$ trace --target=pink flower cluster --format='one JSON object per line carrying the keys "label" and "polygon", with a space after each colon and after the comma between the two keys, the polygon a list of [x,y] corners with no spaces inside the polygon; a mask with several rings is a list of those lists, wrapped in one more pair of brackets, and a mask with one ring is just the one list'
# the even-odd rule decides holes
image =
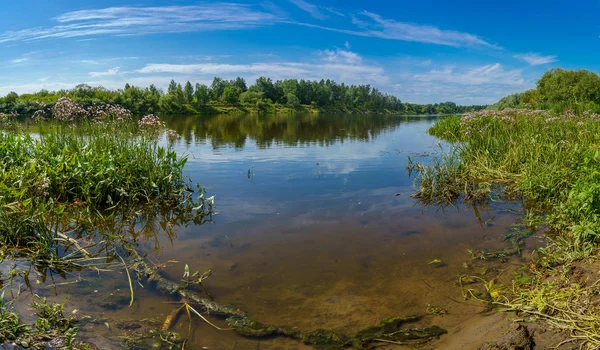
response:
{"label": "pink flower cluster", "polygon": [[50,114],[53,119],[60,121],[71,122],[80,119],[90,119],[96,123],[113,122],[120,123],[132,120],[132,113],[127,109],[119,105],[114,105],[106,104],[98,106],[94,105],[85,109],[77,103],[66,97],[62,97],[49,111],[46,104],[40,103],[39,108],[32,117],[35,121],[45,121]]}
{"label": "pink flower cluster", "polygon": [[57,103],[52,107],[52,114],[54,119],[61,121],[72,121],[83,118],[86,118],[88,115],[87,111],[78,104],[69,99],[65,97],[61,97]]}
{"label": "pink flower cluster", "polygon": [[43,109],[39,109],[41,110],[38,110],[33,114],[32,119],[35,121],[40,121],[38,122],[45,121],[46,121],[46,113]]}
{"label": "pink flower cluster", "polygon": [[132,120],[132,113],[127,109],[119,105],[110,105],[106,104],[99,106],[91,106],[87,109],[88,115],[93,121],[99,123],[113,121],[111,122],[121,123]]}
{"label": "pink flower cluster", "polygon": [[175,130],[171,129],[167,130],[166,134],[169,140],[175,140],[180,137],[179,136]]}
{"label": "pink flower cluster", "polygon": [[157,130],[165,126],[158,116],[152,114],[144,116],[141,120],[138,121],[138,126],[143,129],[150,130]]}

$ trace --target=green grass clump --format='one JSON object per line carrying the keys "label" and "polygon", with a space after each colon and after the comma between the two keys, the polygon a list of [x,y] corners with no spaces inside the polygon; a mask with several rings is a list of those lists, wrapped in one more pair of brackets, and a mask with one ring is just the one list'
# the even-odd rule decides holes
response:
{"label": "green grass clump", "polygon": [[560,233],[572,237],[575,245],[594,244],[600,242],[600,115],[590,113],[579,115],[569,113],[553,115],[545,111],[519,110],[505,110],[497,112],[488,111],[443,119],[429,130],[432,135],[454,142],[455,148],[422,171],[419,184],[419,192],[414,196],[427,200],[443,197],[452,202],[461,196],[479,199],[500,190],[503,194],[518,195],[527,200],[532,209],[541,210],[546,214],[551,228]]}
{"label": "green grass clump", "polygon": [[[128,215],[150,208],[150,212],[194,213],[199,217],[209,216],[212,203],[203,198],[201,188],[197,198],[193,198],[190,181],[183,173],[186,157],[178,156],[172,147],[172,142],[160,143],[164,132],[168,140],[178,135],[164,129],[164,125],[157,116],[149,115],[137,122],[132,119],[129,112],[117,106],[90,107],[86,110],[65,98],[50,111],[39,111],[34,118],[40,122],[28,129],[20,129],[10,120],[0,123],[5,128],[0,128],[0,250],[16,250],[34,260],[60,260],[59,247],[73,242],[63,233],[92,231],[97,222],[114,220],[129,221]],[[193,215],[183,215],[191,220]]]}

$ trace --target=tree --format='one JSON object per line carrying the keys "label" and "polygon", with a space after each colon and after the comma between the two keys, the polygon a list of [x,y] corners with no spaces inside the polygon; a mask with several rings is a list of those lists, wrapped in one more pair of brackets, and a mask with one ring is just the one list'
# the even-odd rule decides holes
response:
{"label": "tree", "polygon": [[244,92],[248,90],[246,83],[244,79],[240,77],[239,77],[234,80],[231,81],[230,84],[232,86],[239,89],[242,92]]}
{"label": "tree", "polygon": [[287,102],[286,105],[291,108],[296,108],[300,107],[300,100],[292,93],[287,93],[286,98]]}
{"label": "tree", "polygon": [[181,85],[172,80],[169,85],[167,94],[161,97],[160,102],[160,107],[163,111],[180,113],[183,109],[183,105],[185,104],[185,97],[183,89]]}
{"label": "tree", "polygon": [[19,96],[18,94],[12,91],[5,96],[4,100],[6,104],[11,105],[11,106],[15,104]]}
{"label": "tree", "polygon": [[196,107],[204,107],[208,102],[210,98],[210,92],[209,88],[205,85],[197,83],[195,89],[194,96],[194,100]]}
{"label": "tree", "polygon": [[237,104],[239,99],[240,91],[238,88],[230,86],[229,86],[224,89],[224,91],[222,96],[222,100],[224,103],[231,104],[229,105]]}
{"label": "tree", "polygon": [[94,90],[90,85],[84,84],[80,84],[71,90],[70,94],[74,96],[75,97],[82,99],[86,99],[93,98],[94,96]]}
{"label": "tree", "polygon": [[190,104],[193,102],[194,96],[194,89],[192,85],[189,81],[187,81],[184,88],[184,93],[185,103]]}
{"label": "tree", "polygon": [[171,81],[168,88],[167,93],[172,95],[176,94],[178,88],[178,84],[173,80],[171,80]]}
{"label": "tree", "polygon": [[273,83],[271,79],[269,78],[263,77],[259,77],[256,81],[254,86],[253,87],[253,91],[255,91],[263,93],[264,97],[272,100],[275,101],[277,100],[277,92]]}
{"label": "tree", "polygon": [[241,93],[239,97],[239,101],[243,104],[250,105],[256,105],[256,103],[264,98],[264,94],[261,92],[251,91],[248,91]]}
{"label": "tree", "polygon": [[211,85],[211,99],[215,101],[220,101],[223,94],[226,87],[229,86],[229,83],[221,78],[215,77]]}
{"label": "tree", "polygon": [[558,68],[559,69],[553,69],[543,74],[537,83],[537,88],[541,102],[546,103],[551,105],[561,103],[569,102],[574,103],[589,102],[600,103],[600,76],[593,72],[585,70],[566,70]]}

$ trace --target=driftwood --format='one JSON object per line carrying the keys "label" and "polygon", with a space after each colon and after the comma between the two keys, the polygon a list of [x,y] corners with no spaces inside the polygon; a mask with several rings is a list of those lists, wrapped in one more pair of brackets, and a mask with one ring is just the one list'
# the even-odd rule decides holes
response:
{"label": "driftwood", "polygon": [[154,285],[159,292],[175,296],[192,304],[199,305],[207,314],[224,319],[230,328],[240,335],[248,338],[259,339],[282,337],[294,339],[319,349],[329,349],[352,348],[364,349],[378,343],[411,344],[426,343],[448,332],[441,328],[436,326],[418,328],[402,328],[405,324],[415,322],[422,318],[418,316],[396,317],[383,320],[379,325],[351,334],[338,333],[330,330],[319,330],[307,332],[294,327],[283,327],[271,325],[265,325],[250,318],[245,312],[228,305],[222,305],[204,297],[199,293],[184,287],[164,277],[157,271],[146,263],[135,249],[130,249],[135,262],[132,266],[136,269],[140,278],[150,284]]}

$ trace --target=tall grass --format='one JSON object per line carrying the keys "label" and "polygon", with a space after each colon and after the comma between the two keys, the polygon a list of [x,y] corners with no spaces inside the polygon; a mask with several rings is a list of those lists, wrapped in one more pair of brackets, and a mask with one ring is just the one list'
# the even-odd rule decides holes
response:
{"label": "tall grass", "polygon": [[[85,110],[70,101],[62,101],[61,108],[50,112],[51,121],[47,122],[43,111],[35,116],[39,122],[33,131],[16,128],[14,122],[8,121],[10,128],[0,129],[0,249],[26,250],[30,257],[37,259],[43,256],[57,259],[57,243],[69,243],[60,231],[76,231],[85,225],[89,226],[102,219],[127,220],[127,213],[138,212],[144,206],[169,212],[193,212],[200,217],[210,215],[212,202],[206,203],[200,188],[199,198],[192,198],[194,191],[189,180],[183,173],[186,158],[177,155],[170,142],[160,143],[165,127],[157,116],[148,116],[136,123],[127,111],[114,106],[95,107]],[[167,138],[177,136],[168,130]]]}
{"label": "tall grass", "polygon": [[[514,110],[490,111],[443,119],[429,130],[430,134],[454,142],[454,151],[429,166],[421,167],[418,192],[414,196],[430,202],[439,197],[453,202],[462,196],[467,200],[475,188],[481,190],[488,187],[487,195],[492,194],[494,186],[506,194],[522,196],[527,202],[527,219],[534,217],[538,224],[546,223],[553,232],[551,244],[536,251],[536,259],[523,269],[528,276],[526,280],[513,280],[513,288],[498,294],[493,304],[520,313],[520,318],[530,321],[545,320],[551,327],[564,330],[568,339],[559,344],[579,343],[579,348],[596,349],[600,347],[600,311],[594,306],[599,303],[600,286],[592,273],[573,264],[579,260],[597,260],[600,240],[600,114],[588,113],[577,114],[569,112],[558,115],[545,111]],[[463,186],[470,183],[476,187]],[[444,197],[449,192],[454,196]],[[597,271],[592,266],[589,271]]]}
{"label": "tall grass", "polygon": [[442,119],[429,130],[432,135],[454,142],[454,156],[424,169],[421,175],[420,187],[416,197],[432,197],[441,189],[432,190],[433,178],[446,185],[442,190],[446,193],[456,193],[448,200],[454,200],[460,195],[479,198],[485,190],[490,194],[497,184],[508,194],[519,194],[529,201],[534,208],[543,210],[548,216],[549,223],[553,229],[573,238],[575,245],[600,243],[600,115],[589,113],[578,115],[568,112],[561,115],[554,115],[546,111],[514,110],[487,111]]}

